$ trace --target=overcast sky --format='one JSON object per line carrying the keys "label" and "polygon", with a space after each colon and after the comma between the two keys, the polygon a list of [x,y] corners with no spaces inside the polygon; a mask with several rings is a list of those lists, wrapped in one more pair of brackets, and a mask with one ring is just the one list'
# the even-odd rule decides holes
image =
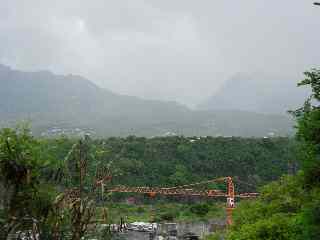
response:
{"label": "overcast sky", "polygon": [[313,6],[311,0],[173,0],[7,0],[0,0],[0,63],[24,70],[38,70],[47,69],[57,73],[67,74],[71,73],[81,75],[115,92],[149,98],[172,100],[191,105],[197,104],[216,90],[224,80],[238,72],[263,72],[282,75],[298,76],[304,70],[320,65],[320,7]]}

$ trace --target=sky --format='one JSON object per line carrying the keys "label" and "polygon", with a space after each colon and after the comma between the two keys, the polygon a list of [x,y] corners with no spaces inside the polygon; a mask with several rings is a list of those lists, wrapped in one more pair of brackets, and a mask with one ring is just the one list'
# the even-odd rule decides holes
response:
{"label": "sky", "polygon": [[237,73],[257,73],[261,72],[277,75],[292,76],[293,82],[297,81],[304,70],[319,66],[320,54],[320,7],[314,6],[310,0],[197,0],[53,0],[0,0],[0,63],[19,69],[28,71],[49,70],[58,74],[74,74],[81,75],[108,89],[118,93],[148,98],[175,101],[191,106],[198,104],[218,90],[225,80]]}

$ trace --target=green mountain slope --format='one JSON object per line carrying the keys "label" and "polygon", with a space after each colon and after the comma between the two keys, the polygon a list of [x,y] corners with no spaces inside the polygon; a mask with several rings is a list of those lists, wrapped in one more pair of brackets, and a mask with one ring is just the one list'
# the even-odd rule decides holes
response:
{"label": "green mountain slope", "polygon": [[154,136],[161,136],[166,134],[191,135],[258,136],[264,136],[271,132],[277,135],[286,135],[290,133],[291,121],[287,116],[277,115],[266,115],[249,112],[237,111],[193,111],[174,102],[168,102],[145,100],[135,97],[120,95],[98,87],[90,81],[80,76],[72,75],[65,76],[53,74],[47,71],[33,72],[25,72],[14,70],[0,64],[0,122],[1,126],[11,125],[22,120],[28,120],[32,123],[34,134],[77,133],[90,130],[94,135],[107,136],[124,136],[129,135]]}

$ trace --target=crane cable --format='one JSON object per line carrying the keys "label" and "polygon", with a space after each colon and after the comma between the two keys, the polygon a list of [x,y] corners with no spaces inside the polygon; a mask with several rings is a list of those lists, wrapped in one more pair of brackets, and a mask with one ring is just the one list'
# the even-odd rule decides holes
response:
{"label": "crane cable", "polygon": [[183,188],[193,186],[205,184],[210,183],[222,181],[226,180],[226,179],[224,176],[223,178],[219,178],[205,181],[195,183],[183,185],[173,187],[165,188],[168,189],[172,189]]}

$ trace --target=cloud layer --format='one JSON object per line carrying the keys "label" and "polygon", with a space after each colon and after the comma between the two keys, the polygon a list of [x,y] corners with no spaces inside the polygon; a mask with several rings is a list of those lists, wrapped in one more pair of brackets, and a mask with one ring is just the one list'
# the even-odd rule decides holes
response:
{"label": "cloud layer", "polygon": [[66,1],[58,0],[2,0],[0,4],[0,62],[25,70],[36,70],[45,69],[64,74],[72,73],[82,75],[111,90],[125,94],[158,99],[174,100],[190,105],[195,105],[214,92],[226,78],[237,72],[264,72],[282,75],[293,75],[293,85],[300,73],[309,68],[319,65],[320,53],[318,47],[320,40],[320,8],[312,5],[312,1],[305,0],[261,1],[253,0],[231,1],[203,0],[199,1],[189,0],[107,0],[70,0]]}

